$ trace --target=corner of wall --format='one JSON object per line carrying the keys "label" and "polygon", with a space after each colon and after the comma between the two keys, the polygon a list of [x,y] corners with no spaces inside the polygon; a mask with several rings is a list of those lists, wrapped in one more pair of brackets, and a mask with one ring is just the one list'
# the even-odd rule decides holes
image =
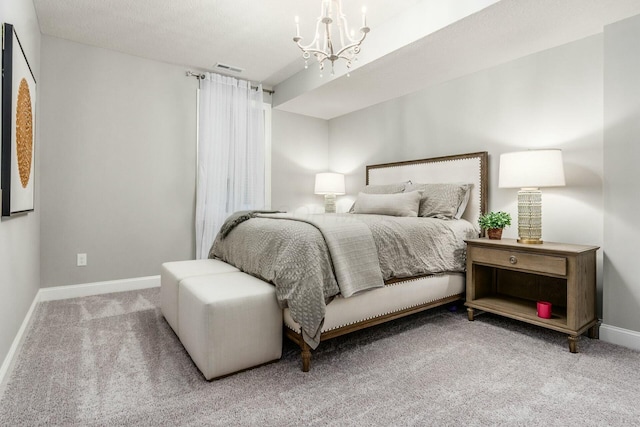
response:
{"label": "corner of wall", "polygon": [[[40,256],[39,171],[40,160],[38,160],[41,140],[38,126],[36,126],[35,147],[35,212],[0,220],[0,360],[5,360],[13,347],[15,338],[23,326],[23,320],[32,308],[40,285]],[[33,2],[20,0],[1,0],[0,5],[0,14],[2,21],[12,24],[17,33],[37,82],[40,76],[40,55],[41,35]],[[40,115],[39,104],[36,97],[36,119]]]}

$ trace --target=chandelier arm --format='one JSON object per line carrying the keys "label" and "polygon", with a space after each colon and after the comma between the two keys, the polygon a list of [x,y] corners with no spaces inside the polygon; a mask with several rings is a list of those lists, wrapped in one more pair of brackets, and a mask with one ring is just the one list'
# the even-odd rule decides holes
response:
{"label": "chandelier arm", "polygon": [[350,62],[354,59],[355,55],[349,55],[342,53],[344,54],[337,55],[337,59],[344,59]]}
{"label": "chandelier arm", "polygon": [[[301,37],[297,36],[294,40],[299,48],[304,51],[304,50],[308,50],[310,48],[315,44],[317,44],[319,35],[319,28],[321,24],[321,20],[319,18],[316,23],[316,30],[315,35],[312,41],[307,45],[302,45],[300,42],[304,39]],[[315,47],[318,48],[318,46]]]}
{"label": "chandelier arm", "polygon": [[344,57],[342,56],[341,56],[344,52],[355,47],[359,46],[366,37],[367,33],[363,33],[361,38],[357,41],[341,48],[336,54],[336,56],[340,57]]}
{"label": "chandelier arm", "polygon": [[307,46],[301,44],[300,41],[297,41],[296,43],[299,48],[304,51],[306,50],[310,50],[314,44],[315,44],[316,40],[313,40],[309,45],[305,45]]}
{"label": "chandelier arm", "polygon": [[308,52],[311,54],[319,54],[328,57],[327,53],[324,51],[316,49],[307,49],[306,52]]}
{"label": "chandelier arm", "polygon": [[[318,49],[314,49],[310,48],[312,49],[303,49],[304,52],[308,52],[310,54],[319,55],[324,57],[322,60],[329,58],[329,57],[326,52]],[[318,60],[320,61],[319,57]]]}

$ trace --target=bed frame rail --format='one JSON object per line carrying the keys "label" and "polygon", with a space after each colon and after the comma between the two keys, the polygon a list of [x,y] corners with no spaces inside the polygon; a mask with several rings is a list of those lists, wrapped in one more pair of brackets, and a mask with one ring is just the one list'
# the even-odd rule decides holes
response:
{"label": "bed frame rail", "polygon": [[[346,326],[330,330],[321,334],[320,341],[321,342],[367,328],[420,312],[433,308],[463,300],[465,294],[459,294],[440,299],[411,308],[369,319]],[[303,339],[302,334],[290,329],[284,325],[284,331],[287,338],[297,344],[301,348],[302,371],[307,373],[310,369],[311,359],[311,350],[309,346]]]}

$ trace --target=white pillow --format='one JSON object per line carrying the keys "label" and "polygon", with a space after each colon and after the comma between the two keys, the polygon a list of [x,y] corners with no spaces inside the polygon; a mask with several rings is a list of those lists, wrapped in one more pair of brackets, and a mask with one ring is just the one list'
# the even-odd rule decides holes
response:
{"label": "white pillow", "polygon": [[358,197],[354,205],[354,209],[353,213],[358,214],[373,214],[394,216],[417,217],[420,204],[421,192],[417,191],[412,192],[391,194],[375,194],[359,193]]}

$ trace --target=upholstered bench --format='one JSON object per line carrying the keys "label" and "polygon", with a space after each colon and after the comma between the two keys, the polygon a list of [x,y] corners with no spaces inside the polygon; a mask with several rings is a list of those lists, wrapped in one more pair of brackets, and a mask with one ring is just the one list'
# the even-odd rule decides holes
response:
{"label": "upholstered bench", "polygon": [[161,311],[165,318],[176,334],[178,334],[178,293],[179,283],[184,279],[190,277],[202,276],[239,271],[236,267],[218,260],[208,259],[202,260],[194,260],[170,262],[162,264],[161,269]]}
{"label": "upholstered bench", "polygon": [[277,302],[274,286],[240,271],[185,278],[180,282],[178,292],[178,336],[194,362],[208,380],[269,362],[280,358],[282,353],[282,344],[283,324],[282,311]]}

